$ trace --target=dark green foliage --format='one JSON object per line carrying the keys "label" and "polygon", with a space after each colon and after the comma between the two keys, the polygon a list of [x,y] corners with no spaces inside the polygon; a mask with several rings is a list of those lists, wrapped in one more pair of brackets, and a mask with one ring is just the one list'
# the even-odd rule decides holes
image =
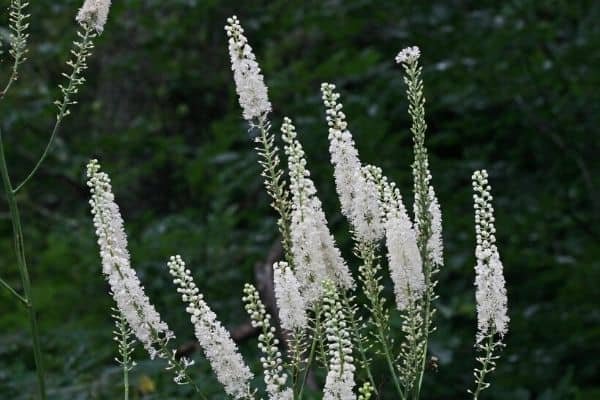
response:
{"label": "dark green foliage", "polygon": [[[294,118],[324,206],[345,255],[352,260],[346,222],[340,217],[327,150],[327,129],[318,89],[322,81],[335,82],[343,95],[350,126],[364,162],[378,164],[397,182],[410,205],[412,149],[401,70],[393,61],[396,51],[410,44],[422,47],[429,149],[433,179],[444,217],[446,264],[439,273],[438,331],[432,335],[431,352],[440,358],[438,372],[428,371],[424,388],[424,399],[465,399],[474,365],[475,314],[473,281],[474,233],[470,178],[473,169],[487,168],[494,188],[499,247],[505,266],[511,322],[510,334],[485,399],[598,399],[600,316],[598,312],[600,268],[599,118],[600,8],[595,1],[521,1],[497,2],[451,1],[411,2],[354,0],[306,1],[117,0],[90,62],[86,83],[41,171],[19,195],[52,399],[117,399],[120,371],[114,362],[110,300],[102,277],[83,177],[84,162],[96,156],[111,175],[129,234],[133,262],[154,303],[184,343],[194,335],[165,267],[169,255],[181,253],[192,269],[199,287],[227,327],[247,321],[241,301],[243,282],[253,280],[252,267],[263,260],[277,235],[276,219],[261,181],[256,155],[236,100],[223,27],[226,17],[237,13],[261,63],[274,107],[272,132],[278,132],[283,114]],[[32,2],[30,58],[8,97],[0,105],[0,121],[14,179],[20,182],[42,151],[52,125],[60,78],[75,31],[74,16],[80,0]],[[33,399],[35,377],[24,315],[6,291],[0,291],[0,399]],[[149,399],[185,399],[190,390],[173,385],[158,363],[149,363],[138,350],[139,367],[131,373],[135,391],[157,385]],[[0,275],[16,286],[18,278],[4,202],[0,207]],[[209,397],[223,398],[206,362],[198,356],[197,378]],[[9,74],[7,44],[3,43],[1,80]],[[249,360],[256,361],[255,339],[242,346]],[[400,333],[400,319],[393,313],[393,326]]]}

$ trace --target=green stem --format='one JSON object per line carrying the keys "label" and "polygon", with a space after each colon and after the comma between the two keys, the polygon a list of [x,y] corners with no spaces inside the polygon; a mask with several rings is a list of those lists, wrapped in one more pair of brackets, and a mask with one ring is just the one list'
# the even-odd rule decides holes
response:
{"label": "green stem", "polygon": [[10,293],[22,303],[27,307],[28,303],[26,299],[22,296],[8,283],[0,277],[0,284],[6,288]]}
{"label": "green stem", "polygon": [[36,316],[36,310],[32,299],[31,284],[25,256],[24,243],[21,222],[17,202],[11,183],[7,165],[1,131],[0,134],[0,171],[7,200],[10,212],[13,230],[14,243],[18,266],[23,288],[24,296],[27,306],[30,328],[32,336],[33,348],[38,384],[38,393],[41,400],[46,400],[46,394],[44,372],[38,326]]}
{"label": "green stem", "polygon": [[60,110],[56,121],[52,131],[51,135],[41,156],[34,167],[24,180],[13,190],[15,194],[33,177],[47,156],[56,136],[66,108],[66,105],[63,104]]}
{"label": "green stem", "polygon": [[[72,103],[69,93],[74,93],[80,81],[79,75],[85,64],[86,59],[89,54],[85,51],[79,50],[73,65],[71,75],[68,76],[68,85],[63,91],[63,96],[52,132],[44,150],[34,167],[26,177],[13,191],[15,193],[19,192],[26,183],[34,176],[49,153],[55,138],[59,130],[62,120],[69,114],[68,105]],[[80,49],[87,49],[93,38],[93,28],[90,26],[85,26]]]}
{"label": "green stem", "polygon": [[124,400],[128,400],[129,398],[129,384],[128,373],[128,369],[125,365],[123,368],[123,374],[124,394]]}
{"label": "green stem", "polygon": [[482,363],[482,368],[479,375],[477,377],[477,385],[475,390],[473,393],[473,399],[477,400],[480,393],[482,391],[487,387],[485,383],[485,375],[489,372],[488,368],[491,364],[493,355],[494,345],[493,336],[494,338],[494,330],[488,335],[487,342],[485,347],[486,351],[486,355]]}
{"label": "green stem", "polygon": [[317,334],[317,331],[320,331],[320,323],[321,311],[318,305],[315,308],[315,335],[314,333],[308,360],[307,360],[305,371],[303,376],[301,385],[298,397],[298,400],[302,399],[304,389],[310,369],[313,360],[315,355],[317,343],[319,339],[318,336],[321,334]]}
{"label": "green stem", "polygon": [[357,243],[357,253],[363,263],[359,270],[364,287],[364,292],[371,305],[371,311],[373,322],[377,330],[376,336],[381,346],[396,390],[401,399],[405,399],[396,371],[392,357],[390,345],[388,342],[388,333],[385,328],[388,323],[388,319],[382,299],[381,300],[380,285],[377,275],[376,256],[375,252],[376,248],[376,244],[372,243]]}

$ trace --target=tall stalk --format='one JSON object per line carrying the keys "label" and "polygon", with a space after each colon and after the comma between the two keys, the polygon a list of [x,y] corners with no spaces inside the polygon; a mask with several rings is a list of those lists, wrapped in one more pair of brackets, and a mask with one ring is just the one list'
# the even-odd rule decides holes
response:
{"label": "tall stalk", "polygon": [[[72,69],[70,74],[62,73],[67,80],[67,85],[60,85],[62,98],[54,103],[58,108],[55,123],[48,141],[41,156],[26,177],[20,184],[13,186],[7,164],[3,140],[0,131],[0,173],[9,210],[12,227],[14,246],[23,294],[21,294],[6,281],[0,277],[0,286],[6,288],[11,295],[26,306],[32,340],[33,350],[38,384],[37,388],[39,400],[46,400],[45,370],[44,370],[39,331],[36,314],[36,309],[32,294],[31,282],[27,265],[22,225],[16,195],[35,174],[47,156],[63,120],[70,112],[69,107],[75,103],[74,98],[84,81],[82,73],[87,67],[86,60],[91,54],[93,47],[93,39],[97,36],[98,26],[86,21],[79,21],[82,31],[78,31],[79,40],[74,42],[74,47],[71,53],[74,58],[68,61],[67,65]],[[10,41],[11,47],[10,51],[13,61],[10,75],[6,84],[0,93],[0,101],[4,98],[11,87],[19,77],[19,67],[26,59],[29,21],[29,15],[26,9],[29,3],[21,0],[12,0],[9,7],[9,24],[11,32]]]}
{"label": "tall stalk", "polygon": [[[32,337],[33,348],[38,384],[38,394],[41,400],[46,400],[45,377],[39,334],[39,331],[36,316],[36,309],[32,298],[31,285],[25,254],[23,234],[21,221],[17,202],[8,171],[2,135],[0,130],[0,171],[2,178],[4,190],[9,208],[12,226],[15,252],[17,257],[17,264],[23,289],[23,296],[17,296],[18,292],[12,288],[11,292],[25,304],[27,309],[29,320],[29,324]],[[5,284],[7,288],[11,286]]]}

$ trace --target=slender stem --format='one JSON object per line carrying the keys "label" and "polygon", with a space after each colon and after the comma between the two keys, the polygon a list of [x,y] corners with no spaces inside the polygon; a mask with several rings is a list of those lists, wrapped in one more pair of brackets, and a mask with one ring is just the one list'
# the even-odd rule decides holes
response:
{"label": "slender stem", "polygon": [[54,126],[50,137],[43,152],[41,156],[34,167],[24,180],[13,190],[15,194],[33,177],[47,156],[55,138],[60,126],[66,106],[67,105],[63,104],[60,110]]}
{"label": "slender stem", "polygon": [[0,284],[3,286],[14,296],[22,303],[26,306],[28,305],[28,301],[22,296],[8,283],[0,277]]}
{"label": "slender stem", "polygon": [[32,298],[30,279],[25,256],[23,236],[19,212],[18,207],[8,171],[5,155],[1,132],[0,133],[0,171],[12,221],[15,250],[17,257],[17,263],[21,277],[24,294],[24,299],[26,300],[29,317],[30,328],[32,336],[34,357],[38,382],[38,393],[41,400],[46,400],[46,394],[43,363],[35,307]]}
{"label": "slender stem", "polygon": [[[389,341],[389,334],[388,317],[381,295],[381,287],[377,273],[379,268],[376,264],[376,244],[372,243],[357,243],[357,254],[364,264],[359,269],[361,279],[364,286],[364,292],[371,305],[371,311],[373,323],[376,328],[376,337],[382,348],[396,391],[401,398],[405,399],[391,354],[391,347]],[[386,333],[386,326],[388,327],[388,331]]]}
{"label": "slender stem", "polygon": [[124,400],[129,400],[129,384],[128,369],[124,367],[123,370],[123,374],[124,394]]}
{"label": "slender stem", "polygon": [[12,192],[16,193],[34,176],[47,156],[61,125],[62,120],[69,114],[68,106],[73,103],[69,94],[76,93],[77,86],[81,84],[83,78],[78,77],[85,67],[86,59],[90,54],[86,51],[91,45],[91,41],[95,37],[92,26],[86,25],[81,38],[81,46],[77,52],[75,62],[71,63],[73,69],[71,73],[68,77],[68,84],[66,88],[63,88],[63,99],[59,103],[59,110],[57,114],[55,123],[52,132],[44,150],[34,167],[26,177]]}
{"label": "slender stem", "polygon": [[321,310],[318,304],[315,308],[315,334],[314,334],[308,359],[306,364],[306,368],[303,376],[301,385],[298,397],[298,400],[302,399],[304,389],[310,369],[310,367],[315,356],[317,343],[319,339],[320,334],[317,334],[317,331],[320,331],[320,324]]}
{"label": "slender stem", "polygon": [[488,367],[493,367],[493,351],[495,347],[493,337],[494,339],[494,331],[491,331],[487,338],[487,342],[485,348],[486,353],[485,357],[482,362],[482,367],[480,373],[477,377],[477,385],[473,393],[473,399],[477,400],[480,393],[482,391],[489,386],[485,382],[485,375],[492,370],[488,370]]}

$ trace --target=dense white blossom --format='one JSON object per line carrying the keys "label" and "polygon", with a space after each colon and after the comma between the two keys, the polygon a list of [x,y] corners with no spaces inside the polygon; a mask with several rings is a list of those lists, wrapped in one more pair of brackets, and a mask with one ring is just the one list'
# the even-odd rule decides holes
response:
{"label": "dense white blossom", "polygon": [[249,383],[253,376],[250,370],[246,365],[235,343],[228,332],[217,319],[215,313],[210,309],[193,280],[191,273],[180,256],[178,255],[170,258],[168,264],[169,272],[174,278],[173,283],[177,286],[177,290],[181,295],[184,302],[188,304],[186,311],[191,315],[190,320],[194,327],[195,335],[217,378],[229,395],[237,399],[243,399],[248,397],[249,389]]}
{"label": "dense white blossom", "polygon": [[410,46],[412,47],[407,47],[401,50],[397,55],[395,59],[397,64],[404,63],[412,63],[418,60],[420,56],[420,49],[416,46]]}
{"label": "dense white blossom", "polygon": [[326,291],[323,307],[324,314],[325,334],[327,342],[327,353],[329,357],[329,368],[323,392],[323,400],[353,400],[357,397],[353,392],[355,381],[354,375],[355,369],[353,356],[352,341],[347,321],[346,311],[342,305],[337,290],[331,281],[326,281],[324,284]]}
{"label": "dense white blossom", "polygon": [[428,161],[425,157],[423,161],[425,166],[426,174],[426,179],[424,189],[417,182],[415,185],[415,198],[413,207],[415,218],[415,230],[418,236],[424,221],[421,221],[419,208],[420,206],[421,190],[427,193],[429,208],[428,206],[429,224],[429,234],[427,242],[427,251],[430,258],[434,265],[438,267],[443,266],[443,247],[442,224],[442,218],[441,209],[433,186],[429,184],[431,177],[428,167]]}
{"label": "dense white blossom", "polygon": [[290,181],[290,191],[292,195],[292,201],[291,224],[290,229],[296,277],[300,283],[302,296],[311,304],[318,300],[323,294],[322,282],[328,279],[333,281],[340,286],[347,289],[353,287],[354,282],[348,267],[340,252],[328,227],[321,203],[316,194],[316,189],[307,169],[303,149],[300,143],[296,138],[297,134],[290,118],[285,118],[281,129],[283,139],[285,143],[285,152],[288,158]]}
{"label": "dense white blossom", "polygon": [[100,171],[100,166],[97,160],[91,160],[87,166],[88,185],[91,193],[90,205],[99,245],[102,262],[102,270],[108,281],[114,299],[120,312],[126,319],[137,339],[141,342],[153,359],[158,353],[160,344],[174,337],[167,324],[162,321],[159,314],[149,300],[134,270],[130,264],[130,258],[127,246],[127,238],[124,230],[123,221],[119,208],[115,201],[109,176],[105,173]]}
{"label": "dense white blossom", "polygon": [[435,265],[439,266],[443,266],[443,248],[442,225],[442,217],[440,205],[434,190],[433,186],[429,186],[429,211],[431,215],[431,233],[428,242],[428,248],[432,260]]}
{"label": "dense white blossom", "polygon": [[108,15],[111,4],[111,0],[85,0],[76,17],[77,22],[82,25],[88,25],[93,28],[99,33],[102,33],[107,20]]}
{"label": "dense white blossom", "polygon": [[300,285],[293,271],[286,262],[277,262],[273,264],[274,278],[274,289],[281,327],[290,331],[297,330],[301,330],[307,327],[308,323],[306,310],[307,306],[306,302],[300,292]]}
{"label": "dense white blossom", "polygon": [[342,110],[343,106],[338,101],[340,95],[334,91],[335,85],[324,82],[321,87],[323,101],[326,108],[326,117],[329,128],[329,137],[330,144],[329,149],[333,166],[337,192],[341,203],[342,213],[349,219],[358,240],[362,242],[374,242],[381,238],[383,231],[380,206],[376,187],[363,176],[360,159],[351,134],[347,128],[346,117]]}
{"label": "dense white blossom", "polygon": [[507,312],[507,297],[503,272],[503,267],[496,244],[494,212],[492,202],[491,188],[488,183],[488,175],[486,170],[474,172],[473,177],[474,203],[476,231],[476,254],[475,278],[478,324],[477,342],[481,341],[486,335],[494,332],[503,335],[507,332],[509,319]]}
{"label": "dense white blossom", "polygon": [[399,189],[383,175],[380,168],[368,165],[364,169],[367,179],[373,182],[378,186],[384,213],[385,238],[388,251],[388,256],[390,274],[394,287],[396,303],[399,310],[403,310],[421,298],[425,290],[425,282],[422,265],[422,261],[418,247],[416,234],[403,202]]}
{"label": "dense white blossom", "polygon": [[227,24],[224,28],[229,39],[229,50],[231,62],[231,67],[233,72],[240,105],[243,110],[243,115],[246,120],[250,121],[271,111],[271,104],[268,97],[268,90],[266,85],[259,65],[256,60],[254,53],[244,34],[244,30],[236,16],[233,16],[227,19]]}

